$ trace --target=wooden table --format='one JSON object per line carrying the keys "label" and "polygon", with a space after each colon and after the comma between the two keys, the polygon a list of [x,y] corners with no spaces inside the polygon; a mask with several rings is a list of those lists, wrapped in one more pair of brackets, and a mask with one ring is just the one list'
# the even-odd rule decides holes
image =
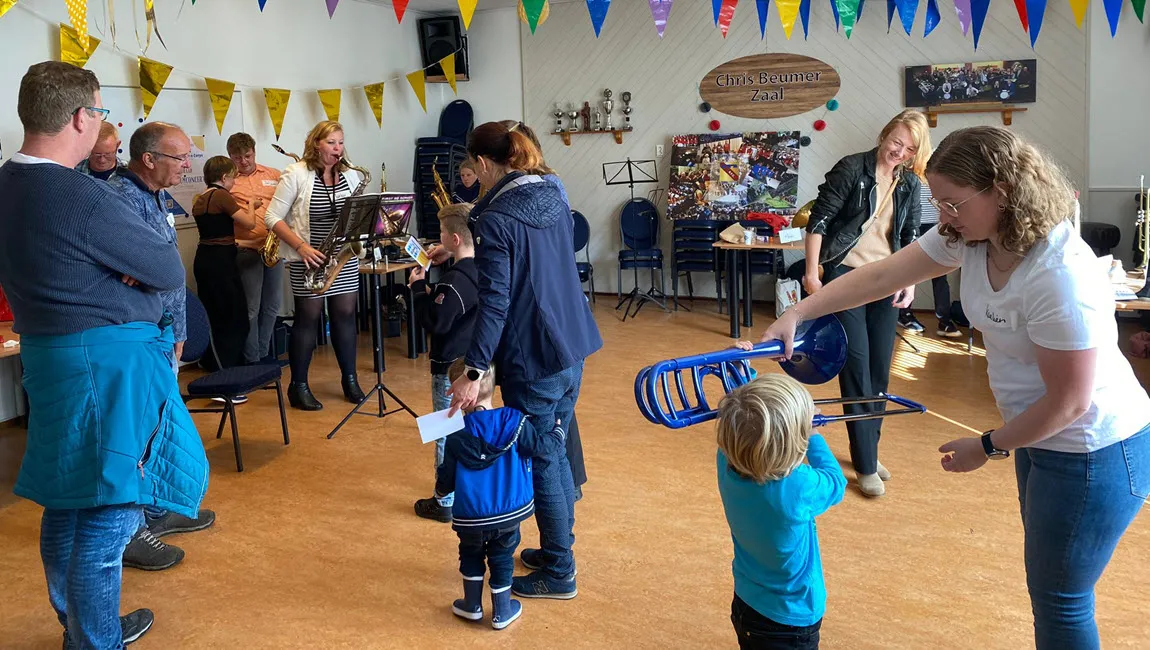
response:
{"label": "wooden table", "polygon": [[[378,263],[359,262],[360,273],[369,277],[368,288],[369,292],[376,292],[380,290],[378,279],[380,275],[386,277],[388,301],[380,300],[377,304],[389,304],[395,290],[395,273],[405,272],[418,266],[417,262],[389,262],[385,260]],[[426,352],[426,339],[417,321],[413,296],[407,295],[406,306],[408,358],[415,359],[422,353]],[[379,332],[381,340],[377,342],[381,347],[385,332]],[[367,309],[371,309],[372,302],[368,300]]]}
{"label": "wooden table", "polygon": [[[13,332],[11,323],[0,323],[0,336],[5,342],[11,340],[19,341],[19,336]],[[2,343],[0,343],[0,359],[16,356],[20,356],[20,346],[10,348],[2,347]]]}
{"label": "wooden table", "polygon": [[757,251],[780,251],[776,257],[776,276],[781,278],[785,270],[780,262],[782,250],[804,250],[804,240],[786,243],[780,242],[777,237],[770,237],[767,242],[759,242],[752,244],[732,243],[721,240],[714,243],[713,247],[727,252],[726,262],[727,304],[730,320],[730,336],[737,339],[740,335],[740,327],[738,315],[738,285],[736,277],[739,266],[738,261],[741,252],[745,261],[742,266],[743,304],[742,326],[752,327],[752,304],[751,287],[752,283],[751,264],[751,253]]}

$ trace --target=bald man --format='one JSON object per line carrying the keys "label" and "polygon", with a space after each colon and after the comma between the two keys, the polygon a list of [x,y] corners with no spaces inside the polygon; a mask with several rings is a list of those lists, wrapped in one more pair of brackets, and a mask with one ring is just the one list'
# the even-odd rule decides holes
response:
{"label": "bald man", "polygon": [[112,123],[106,121],[101,123],[98,139],[88,158],[81,162],[75,169],[98,179],[107,181],[116,174],[118,168],[126,164],[117,157],[121,143],[118,130]]}

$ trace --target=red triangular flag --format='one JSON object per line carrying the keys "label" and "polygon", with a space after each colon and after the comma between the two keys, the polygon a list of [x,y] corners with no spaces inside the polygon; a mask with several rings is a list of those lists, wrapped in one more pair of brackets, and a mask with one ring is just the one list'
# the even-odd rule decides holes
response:
{"label": "red triangular flag", "polygon": [[1026,0],[1014,0],[1017,12],[1020,19],[1021,25],[1027,33],[1029,30],[1029,24],[1026,4]]}
{"label": "red triangular flag", "polygon": [[720,11],[718,23],[724,38],[726,37],[733,17],[738,0],[722,0],[721,11]]}
{"label": "red triangular flag", "polygon": [[397,21],[401,23],[408,4],[408,0],[393,0],[392,4],[395,11],[397,17]]}

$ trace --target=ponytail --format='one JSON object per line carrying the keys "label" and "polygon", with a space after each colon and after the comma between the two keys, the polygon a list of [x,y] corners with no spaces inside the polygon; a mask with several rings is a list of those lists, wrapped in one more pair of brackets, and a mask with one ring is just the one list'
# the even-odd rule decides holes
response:
{"label": "ponytail", "polygon": [[505,165],[519,171],[534,173],[553,173],[545,166],[539,147],[526,126],[519,122],[489,122],[479,126],[471,133],[468,144],[468,152],[473,158],[484,157],[498,164]]}
{"label": "ponytail", "polygon": [[528,137],[517,130],[512,130],[508,132],[509,144],[507,165],[515,169],[525,171],[533,171],[542,165],[542,155]]}

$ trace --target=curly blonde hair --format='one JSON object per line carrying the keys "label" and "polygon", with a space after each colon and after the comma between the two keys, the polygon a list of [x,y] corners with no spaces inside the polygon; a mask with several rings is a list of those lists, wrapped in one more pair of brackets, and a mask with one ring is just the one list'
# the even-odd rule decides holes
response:
{"label": "curly blonde hair", "polygon": [[[323,172],[323,167],[318,149],[318,144],[334,132],[344,132],[341,123],[329,120],[320,122],[313,127],[306,137],[302,159],[312,171]],[[336,172],[343,172],[351,168],[347,160],[347,151],[345,146],[342,158],[336,167]]]}
{"label": "curly blonde hair", "polygon": [[807,451],[815,409],[813,401],[808,391],[794,379],[782,374],[766,374],[728,393],[720,402],[718,408],[717,442],[732,468],[741,475],[760,484],[785,477],[802,463]]}
{"label": "curly blonde hair", "polygon": [[[1054,227],[1074,214],[1074,190],[1063,172],[1053,161],[1013,132],[1001,127],[982,126],[956,130],[943,140],[929,161],[926,172],[946,177],[957,184],[981,190],[989,190],[997,186],[1005,196],[1001,199],[998,226],[1002,247],[1012,253],[1023,255],[1039,240],[1045,238]],[[951,227],[943,224],[940,229],[951,244],[961,238]]]}
{"label": "curly blonde hair", "polygon": [[916,109],[907,109],[898,114],[887,123],[882,130],[877,140],[879,145],[900,125],[905,126],[911,134],[915,148],[915,155],[902,166],[920,178],[925,178],[927,163],[932,154],[929,125],[924,114]]}

